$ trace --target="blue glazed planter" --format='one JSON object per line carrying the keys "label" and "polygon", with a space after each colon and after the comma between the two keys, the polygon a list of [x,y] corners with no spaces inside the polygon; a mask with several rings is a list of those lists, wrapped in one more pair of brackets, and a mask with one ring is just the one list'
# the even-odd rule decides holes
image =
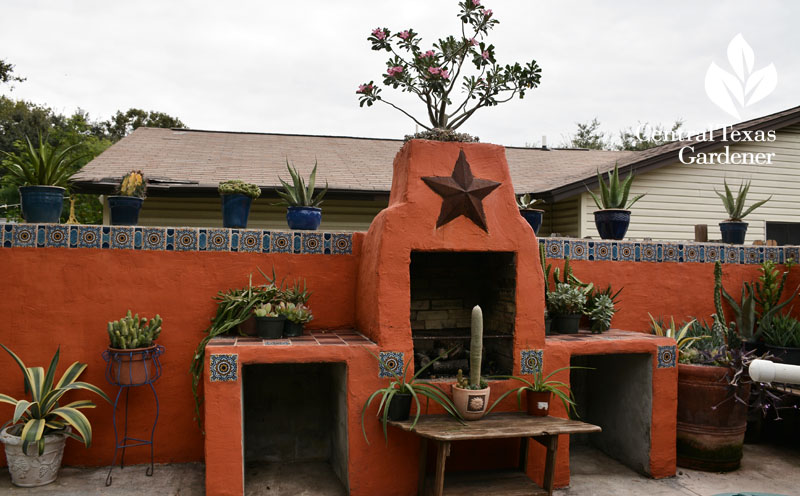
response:
{"label": "blue glazed planter", "polygon": [[732,244],[743,244],[745,239],[748,223],[737,221],[726,221],[719,223],[719,225],[722,236],[722,242]]}
{"label": "blue glazed planter", "polygon": [[287,208],[287,213],[286,217],[289,228],[293,230],[317,230],[321,221],[321,209],[316,207],[290,207]]}
{"label": "blue glazed planter", "polygon": [[110,221],[111,225],[137,225],[139,215],[143,202],[142,198],[130,196],[109,196],[108,200],[110,212]]}
{"label": "blue glazed planter", "polygon": [[27,186],[19,188],[21,203],[22,215],[26,222],[31,223],[58,223],[60,219],[63,206],[65,188],[54,186]]}
{"label": "blue glazed planter", "polygon": [[617,209],[596,210],[594,213],[596,227],[602,239],[623,240],[629,227],[631,213],[629,210]]}
{"label": "blue glazed planter", "polygon": [[230,195],[221,195],[222,204],[223,226],[226,228],[246,228],[252,201],[251,197],[241,194],[234,194]]}
{"label": "blue glazed planter", "polygon": [[535,209],[523,209],[519,211],[523,218],[529,223],[533,230],[535,235],[537,235],[542,223],[544,210]]}

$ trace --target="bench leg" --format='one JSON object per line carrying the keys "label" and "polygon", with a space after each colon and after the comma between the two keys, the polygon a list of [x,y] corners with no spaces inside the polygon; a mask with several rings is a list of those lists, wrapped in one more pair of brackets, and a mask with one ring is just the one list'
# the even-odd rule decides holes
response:
{"label": "bench leg", "polygon": [[434,489],[433,496],[442,496],[443,492],[446,459],[450,451],[450,442],[444,441],[437,441],[437,454]]}
{"label": "bench leg", "polygon": [[427,468],[427,438],[421,438],[420,445],[419,462],[418,485],[418,496],[425,496],[425,487]]}
{"label": "bench leg", "polygon": [[554,488],[555,470],[555,465],[558,443],[558,435],[551,435],[534,438],[535,440],[547,448],[543,489],[547,491],[551,496]]}
{"label": "bench leg", "polygon": [[520,438],[519,466],[519,470],[523,472],[527,472],[528,449],[529,439],[528,437]]}

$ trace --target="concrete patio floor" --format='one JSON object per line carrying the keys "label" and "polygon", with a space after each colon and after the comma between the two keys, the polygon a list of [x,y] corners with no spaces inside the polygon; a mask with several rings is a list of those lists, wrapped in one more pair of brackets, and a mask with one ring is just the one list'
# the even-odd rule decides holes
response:
{"label": "concrete patio floor", "polygon": [[[660,480],[652,480],[634,472],[596,450],[586,447],[574,447],[571,456],[571,487],[555,491],[557,496],[607,496],[630,495],[665,496],[708,496],[724,493],[749,492],[770,493],[792,496],[800,495],[800,448],[787,448],[768,445],[746,445],[742,466],[738,471],[726,474],[708,473],[679,468],[677,477]],[[63,468],[56,482],[40,488],[28,489],[12,487],[6,468],[0,471],[0,495],[5,495],[114,496],[119,495],[154,496],[201,496],[205,494],[203,464],[182,464],[156,465],[153,477],[145,477],[146,466],[140,465],[113,470],[113,484],[109,487],[103,486],[107,469]],[[318,496],[316,492],[281,491],[279,485],[264,493],[261,485],[258,494],[273,494],[277,496]]]}

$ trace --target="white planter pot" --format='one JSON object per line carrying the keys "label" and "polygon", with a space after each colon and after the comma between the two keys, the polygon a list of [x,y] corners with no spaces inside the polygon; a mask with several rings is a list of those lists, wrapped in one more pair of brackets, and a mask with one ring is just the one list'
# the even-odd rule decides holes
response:
{"label": "white planter pot", "polygon": [[66,439],[66,434],[49,434],[45,436],[45,448],[43,454],[39,456],[36,445],[31,445],[28,450],[31,455],[26,455],[22,449],[22,439],[18,436],[14,436],[8,433],[9,427],[0,432],[0,440],[5,446],[5,452],[12,483],[17,486],[26,487],[42,486],[56,480],[61,463]]}

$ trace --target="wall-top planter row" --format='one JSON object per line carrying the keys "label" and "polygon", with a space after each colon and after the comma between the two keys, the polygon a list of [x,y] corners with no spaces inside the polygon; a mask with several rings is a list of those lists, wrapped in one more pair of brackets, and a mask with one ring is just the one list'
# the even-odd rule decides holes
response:
{"label": "wall-top planter row", "polygon": [[723,263],[742,264],[758,264],[768,260],[781,264],[792,257],[795,261],[800,260],[800,246],[790,246],[771,247],[763,246],[748,246],[714,243],[635,241],[614,241],[560,238],[544,238],[539,240],[540,245],[544,245],[548,258],[568,258],[577,260],[656,262],[674,262],[713,263],[719,260]]}
{"label": "wall-top planter row", "polygon": [[306,232],[289,232],[262,230],[213,228],[181,228],[50,224],[0,224],[0,246],[8,248],[16,247],[121,249],[175,251],[203,251],[345,255],[352,254],[352,233],[310,231]]}

